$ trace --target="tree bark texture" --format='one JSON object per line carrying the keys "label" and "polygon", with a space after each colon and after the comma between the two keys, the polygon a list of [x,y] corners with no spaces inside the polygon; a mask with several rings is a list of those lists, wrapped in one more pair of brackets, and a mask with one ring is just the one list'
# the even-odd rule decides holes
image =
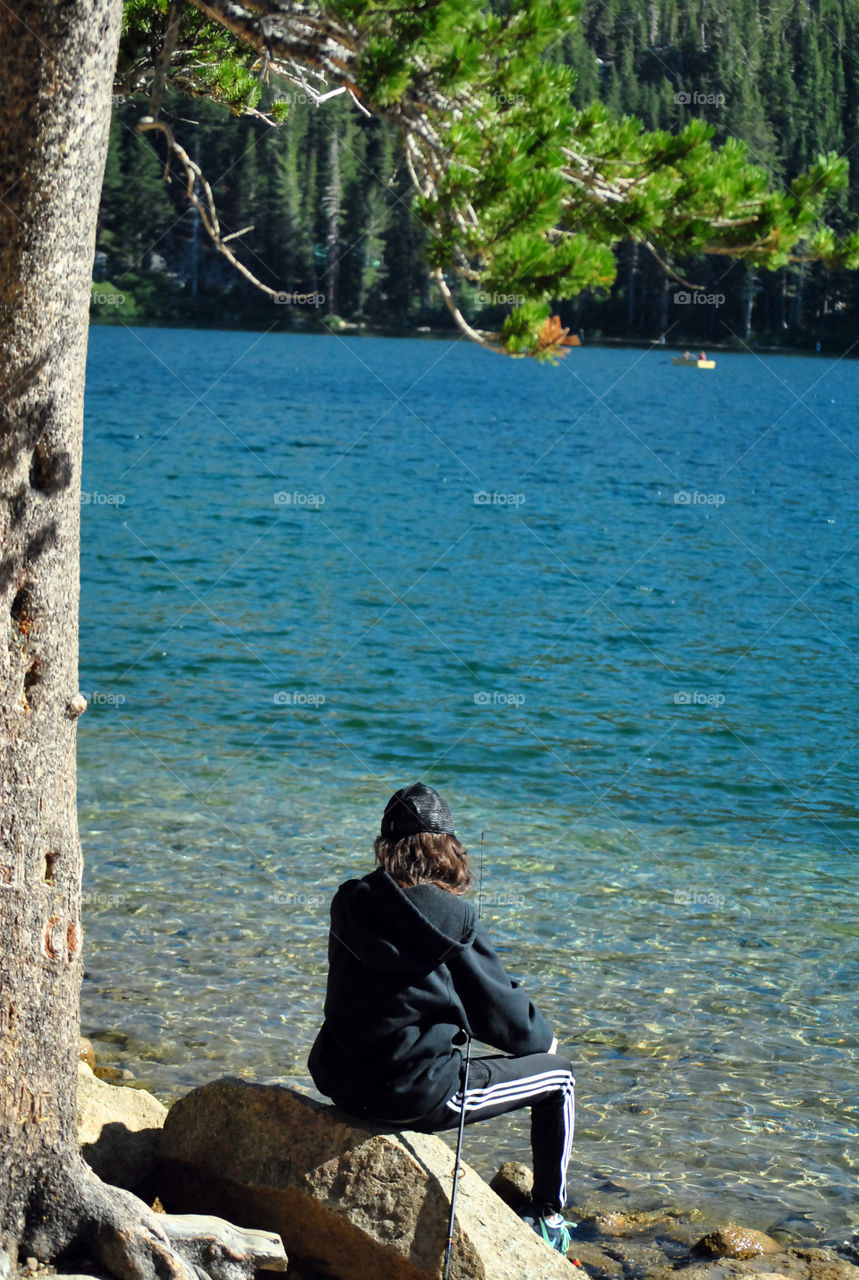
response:
{"label": "tree bark texture", "polygon": [[81,855],[76,816],[75,725],[81,704],[77,699],[80,483],[84,383],[91,273],[122,0],[12,0],[0,8],[0,558],[0,1255],[23,1245],[38,1256],[53,1256],[75,1230],[85,1169],[76,1153],[75,1114],[81,963]]}
{"label": "tree bark texture", "polygon": [[102,1184],[79,1156],[75,1125],[82,939],[81,916],[82,856],[76,818],[75,724],[86,704],[77,689],[80,507],[84,387],[91,273],[122,7],[121,0],[14,0],[0,5],[0,643],[0,1280],[8,1278],[21,1250],[46,1262],[69,1250],[84,1254],[121,1280],[252,1280],[258,1267],[286,1268],[281,1240],[269,1233],[240,1232],[218,1219],[185,1220],[154,1213],[130,1193]]}

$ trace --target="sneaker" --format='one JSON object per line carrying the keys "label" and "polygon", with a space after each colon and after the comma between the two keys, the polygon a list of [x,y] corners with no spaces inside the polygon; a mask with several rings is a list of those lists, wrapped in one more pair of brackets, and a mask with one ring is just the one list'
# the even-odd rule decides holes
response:
{"label": "sneaker", "polygon": [[539,1215],[536,1209],[530,1207],[519,1214],[524,1223],[532,1228],[551,1248],[562,1255],[566,1255],[571,1247],[571,1237],[570,1230],[575,1224],[565,1222],[562,1218],[557,1222],[552,1222],[545,1216]]}

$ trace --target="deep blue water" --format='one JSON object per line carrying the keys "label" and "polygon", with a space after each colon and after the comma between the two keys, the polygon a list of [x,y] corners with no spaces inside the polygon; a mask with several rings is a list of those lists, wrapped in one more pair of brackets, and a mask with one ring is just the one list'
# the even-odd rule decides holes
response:
{"label": "deep blue water", "polygon": [[[80,728],[81,825],[87,859],[84,1025],[117,1061],[166,1098],[225,1072],[309,1084],[304,1061],[322,1011],[328,900],[341,879],[369,871],[380,812],[391,790],[421,776],[448,795],[460,836],[476,855],[485,831],[484,914],[512,973],[527,979],[577,1065],[580,1105],[575,1177],[584,1192],[610,1176],[640,1204],[656,1199],[730,1209],[755,1225],[826,1234],[846,1226],[855,1194],[859,953],[855,872],[859,626],[856,600],[859,366],[825,359],[720,355],[715,372],[673,368],[665,351],[574,350],[557,369],[492,356],[465,343],[97,327],[91,332],[84,469],[81,683],[91,702]],[[483,1170],[526,1153],[523,1120],[470,1129],[469,1157]]]}

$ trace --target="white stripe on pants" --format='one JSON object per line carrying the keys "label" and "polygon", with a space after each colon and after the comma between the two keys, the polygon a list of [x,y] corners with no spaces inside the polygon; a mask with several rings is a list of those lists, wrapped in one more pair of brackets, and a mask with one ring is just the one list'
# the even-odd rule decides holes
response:
{"label": "white stripe on pants", "polygon": [[575,1127],[575,1082],[569,1062],[555,1055],[535,1054],[519,1058],[497,1056],[474,1058],[470,1065],[468,1086],[464,1098],[461,1088],[427,1119],[429,1128],[443,1129],[457,1126],[464,1104],[466,1124],[531,1105],[531,1140],[534,1169],[534,1201],[537,1206],[560,1210],[566,1205],[567,1193],[566,1183]]}

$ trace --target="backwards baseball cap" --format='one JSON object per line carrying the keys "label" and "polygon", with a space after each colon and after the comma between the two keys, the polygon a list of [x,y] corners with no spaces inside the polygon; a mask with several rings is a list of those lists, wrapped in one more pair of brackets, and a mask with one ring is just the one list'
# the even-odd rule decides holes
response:
{"label": "backwards baseball cap", "polygon": [[435,789],[423,783],[419,782],[395,792],[386,805],[381,824],[381,835],[384,840],[395,841],[424,832],[455,836],[453,821],[448,804]]}

